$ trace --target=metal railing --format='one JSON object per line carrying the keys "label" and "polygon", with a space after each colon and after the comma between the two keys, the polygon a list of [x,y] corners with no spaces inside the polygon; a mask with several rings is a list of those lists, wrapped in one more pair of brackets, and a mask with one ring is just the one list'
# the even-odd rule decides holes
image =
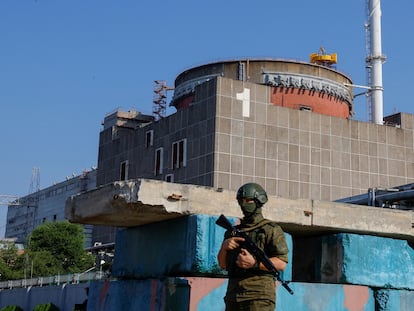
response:
{"label": "metal railing", "polygon": [[0,290],[7,289],[19,288],[23,288],[37,286],[41,287],[44,286],[58,286],[66,284],[78,284],[82,282],[88,282],[94,280],[101,280],[104,276],[104,272],[98,271],[90,272],[95,268],[92,268],[84,272],[80,273],[67,274],[50,276],[46,277],[39,277],[27,279],[12,280],[4,281],[0,281]]}

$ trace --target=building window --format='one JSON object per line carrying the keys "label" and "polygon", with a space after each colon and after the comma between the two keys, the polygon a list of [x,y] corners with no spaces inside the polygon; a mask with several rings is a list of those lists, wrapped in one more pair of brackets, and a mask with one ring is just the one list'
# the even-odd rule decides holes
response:
{"label": "building window", "polygon": [[155,154],[155,166],[154,175],[161,175],[163,170],[163,147],[156,149]]}
{"label": "building window", "polygon": [[128,160],[121,162],[120,167],[120,178],[121,182],[123,180],[127,180],[128,178]]}
{"label": "building window", "polygon": [[172,174],[167,174],[165,177],[165,181],[168,182],[173,183],[174,181],[174,175]]}
{"label": "building window", "polygon": [[119,137],[118,132],[118,128],[116,126],[112,126],[111,130],[112,134],[112,140],[114,140],[118,138]]}
{"label": "building window", "polygon": [[153,146],[153,141],[154,131],[152,130],[146,132],[146,148],[151,147],[149,146]]}
{"label": "building window", "polygon": [[172,146],[172,169],[176,169],[187,166],[186,165],[186,158],[187,148],[186,144],[187,140],[183,139],[181,140],[173,143]]}

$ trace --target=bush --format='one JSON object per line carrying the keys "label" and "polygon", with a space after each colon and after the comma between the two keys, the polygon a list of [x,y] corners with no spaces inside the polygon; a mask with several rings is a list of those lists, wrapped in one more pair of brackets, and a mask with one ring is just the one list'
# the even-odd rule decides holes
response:
{"label": "bush", "polygon": [[10,305],[6,306],[0,309],[0,311],[22,311],[24,310],[20,307],[15,305]]}
{"label": "bush", "polygon": [[52,303],[48,303],[46,304],[42,304],[36,305],[33,311],[59,311],[59,308],[55,305]]}

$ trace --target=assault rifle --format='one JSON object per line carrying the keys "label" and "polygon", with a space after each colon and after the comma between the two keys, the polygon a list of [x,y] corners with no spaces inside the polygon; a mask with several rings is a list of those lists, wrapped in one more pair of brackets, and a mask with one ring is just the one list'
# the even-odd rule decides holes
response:
{"label": "assault rifle", "polygon": [[230,231],[233,237],[240,237],[244,238],[243,247],[249,251],[256,259],[259,263],[261,262],[267,269],[273,273],[275,277],[288,292],[293,295],[294,293],[292,289],[288,286],[288,282],[281,279],[280,272],[276,268],[271,260],[267,256],[251,239],[246,233],[234,227],[230,222],[224,215],[220,215],[216,222],[216,224],[225,229]]}

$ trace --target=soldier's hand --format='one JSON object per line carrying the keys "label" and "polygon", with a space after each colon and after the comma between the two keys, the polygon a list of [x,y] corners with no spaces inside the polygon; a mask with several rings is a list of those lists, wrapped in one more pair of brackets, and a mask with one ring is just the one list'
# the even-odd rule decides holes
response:
{"label": "soldier's hand", "polygon": [[247,249],[242,248],[237,258],[236,264],[241,268],[244,269],[250,269],[256,266],[256,261],[255,257],[246,250]]}
{"label": "soldier's hand", "polygon": [[223,241],[222,246],[222,248],[228,251],[229,250],[233,250],[239,247],[241,242],[244,242],[245,239],[241,237],[232,237]]}

